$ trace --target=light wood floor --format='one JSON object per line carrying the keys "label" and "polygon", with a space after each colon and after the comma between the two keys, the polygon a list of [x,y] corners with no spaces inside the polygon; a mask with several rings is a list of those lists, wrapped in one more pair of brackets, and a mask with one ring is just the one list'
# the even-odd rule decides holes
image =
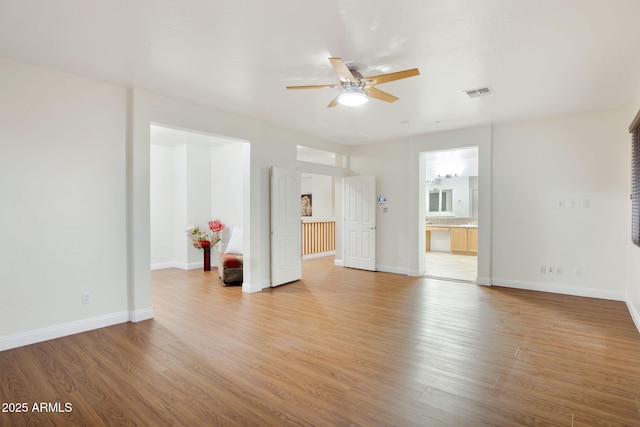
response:
{"label": "light wood floor", "polygon": [[472,285],[334,267],[329,258],[304,262],[304,280],[254,294],[242,294],[240,287],[221,287],[214,268],[210,273],[172,269],[152,271],[154,320],[124,324],[7,351],[0,352],[0,402],[70,402],[71,413],[0,413],[0,425],[80,425],[199,426],[220,425],[271,426],[294,425],[335,426],[528,426],[640,426],[640,338],[624,303]]}

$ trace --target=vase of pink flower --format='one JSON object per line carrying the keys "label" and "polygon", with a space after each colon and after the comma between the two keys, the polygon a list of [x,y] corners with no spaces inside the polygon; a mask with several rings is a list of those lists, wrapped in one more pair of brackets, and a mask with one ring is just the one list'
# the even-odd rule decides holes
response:
{"label": "vase of pink flower", "polygon": [[211,263],[210,258],[210,250],[214,247],[221,241],[222,237],[221,235],[222,231],[225,227],[221,221],[216,219],[208,222],[209,231],[201,230],[198,225],[194,223],[188,226],[187,231],[188,235],[190,235],[194,247],[204,252],[204,271],[210,271],[210,267]]}

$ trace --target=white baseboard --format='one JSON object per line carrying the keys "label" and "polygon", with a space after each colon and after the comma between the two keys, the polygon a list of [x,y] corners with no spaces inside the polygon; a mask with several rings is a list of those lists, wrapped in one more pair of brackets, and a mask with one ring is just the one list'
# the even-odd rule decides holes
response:
{"label": "white baseboard", "polygon": [[[151,264],[150,270],[154,270],[170,268],[176,268],[184,270],[202,269],[204,265],[203,262],[184,263],[182,262],[167,262],[163,263],[159,263]],[[217,268],[217,262],[212,262],[211,268]]]}
{"label": "white baseboard", "polygon": [[174,262],[167,262],[163,263],[157,263],[151,264],[151,270],[157,270],[171,268],[178,268]]}
{"label": "white baseboard", "polygon": [[407,271],[407,275],[411,277],[420,277],[424,276],[424,272],[420,272],[420,270],[416,269],[408,269]]}
{"label": "white baseboard", "polygon": [[344,262],[343,260],[335,259],[334,262],[334,266],[344,267]]}
{"label": "white baseboard", "polygon": [[488,277],[477,277],[476,282],[478,285],[487,286],[492,286],[492,279]]}
{"label": "white baseboard", "polygon": [[395,274],[408,275],[409,271],[407,268],[401,267],[382,265],[376,265],[376,271],[383,272],[391,273]]}
{"label": "white baseboard", "polygon": [[302,258],[304,260],[309,260],[314,259],[331,256],[335,256],[335,251],[330,251],[326,252],[318,253],[303,255]]}
{"label": "white baseboard", "polygon": [[130,313],[126,311],[90,318],[48,327],[2,337],[0,337],[0,351],[6,350],[32,344],[62,337],[114,325],[129,321]]}
{"label": "white baseboard", "polygon": [[270,279],[263,279],[259,285],[252,284],[247,282],[243,282],[242,285],[242,292],[245,293],[253,293],[260,292],[264,289],[271,287],[271,283]]}
{"label": "white baseboard", "polygon": [[190,263],[186,263],[173,261],[171,262],[157,263],[151,264],[150,270],[155,270],[171,268],[176,268],[184,270],[188,270],[200,268],[203,268],[203,262]]}
{"label": "white baseboard", "polygon": [[201,262],[194,262],[192,263],[176,263],[176,268],[182,269],[184,270],[188,270],[203,269],[205,263]]}
{"label": "white baseboard", "polygon": [[132,311],[129,312],[129,321],[134,322],[138,322],[151,319],[153,318],[153,307],[149,307],[144,309]]}
{"label": "white baseboard", "polygon": [[628,298],[627,298],[625,302],[637,330],[640,332],[640,312],[639,314],[635,307]]}
{"label": "white baseboard", "polygon": [[574,286],[561,284],[520,281],[507,279],[493,278],[491,283],[496,286],[512,288],[561,294],[602,299],[621,301],[625,301],[625,293],[621,291],[612,291]]}

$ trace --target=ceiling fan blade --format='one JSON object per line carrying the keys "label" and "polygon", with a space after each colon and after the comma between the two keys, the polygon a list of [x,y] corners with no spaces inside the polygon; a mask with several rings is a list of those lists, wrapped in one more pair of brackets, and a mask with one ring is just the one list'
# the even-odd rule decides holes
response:
{"label": "ceiling fan blade", "polygon": [[340,58],[329,58],[332,66],[342,82],[350,81],[353,82],[357,82],[357,80],[352,73],[344,63],[344,61]]}
{"label": "ceiling fan blade", "polygon": [[329,85],[321,85],[291,86],[287,86],[286,88],[287,90],[308,89],[332,88],[337,88],[342,86],[339,84],[331,84]]}
{"label": "ceiling fan blade", "polygon": [[366,81],[367,85],[375,85],[393,81],[410,77],[415,76],[420,74],[418,68],[407,70],[391,73],[374,76],[366,77],[362,80]]}
{"label": "ceiling fan blade", "polygon": [[338,99],[340,95],[338,95],[327,105],[327,109],[328,108],[334,107],[338,105]]}
{"label": "ceiling fan blade", "polygon": [[370,87],[368,90],[368,96],[374,98],[391,103],[396,101],[400,98],[398,98],[390,94],[380,90],[374,87]]}

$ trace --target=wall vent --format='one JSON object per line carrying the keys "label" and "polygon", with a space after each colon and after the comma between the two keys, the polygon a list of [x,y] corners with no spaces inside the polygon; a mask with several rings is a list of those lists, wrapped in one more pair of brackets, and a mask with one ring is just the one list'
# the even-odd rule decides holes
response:
{"label": "wall vent", "polygon": [[483,88],[478,88],[464,91],[468,97],[473,98],[490,95],[494,93],[490,87],[481,87]]}

